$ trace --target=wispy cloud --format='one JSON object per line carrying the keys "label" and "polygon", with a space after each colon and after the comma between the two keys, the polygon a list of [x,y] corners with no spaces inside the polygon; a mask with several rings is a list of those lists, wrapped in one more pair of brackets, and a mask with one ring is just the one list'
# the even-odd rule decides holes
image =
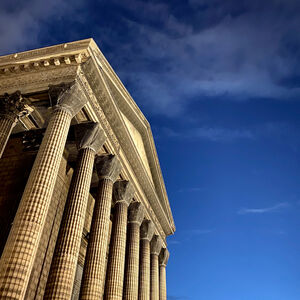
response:
{"label": "wispy cloud", "polygon": [[[66,18],[67,14],[73,15],[74,19],[78,20],[79,16],[74,12],[84,4],[82,0],[74,0],[70,6],[67,0],[51,0],[47,1],[47,8],[46,10],[44,1],[32,0],[23,1],[17,0],[15,1],[1,1],[0,6],[0,40],[2,41],[0,45],[0,54],[4,54],[27,50],[33,47],[40,47],[40,32],[46,27],[51,25],[48,22],[50,18],[54,17],[58,20]],[[48,42],[52,39],[52,43],[56,43],[56,37],[47,32]],[[70,31],[68,39],[70,38],[71,33]]]}
{"label": "wispy cloud", "polygon": [[249,129],[228,128],[214,127],[210,127],[204,126],[190,129],[186,131],[181,132],[168,128],[163,129],[164,134],[172,138],[198,139],[206,140],[214,142],[229,142],[234,141],[240,139],[254,139],[255,137],[254,133]]}
{"label": "wispy cloud", "polygon": [[189,299],[189,297],[183,296],[176,296],[168,295],[167,298],[167,300],[178,300]]}
{"label": "wispy cloud", "polygon": [[290,206],[291,205],[287,202],[282,202],[269,207],[259,208],[243,208],[241,209],[236,213],[244,215],[245,214],[261,214],[268,213],[272,212],[279,211],[286,208]]}
{"label": "wispy cloud", "polygon": [[185,192],[189,192],[187,193],[192,192],[200,192],[204,190],[206,190],[206,188],[202,187],[190,187],[186,188],[182,188],[177,191],[181,193]]}
{"label": "wispy cloud", "polygon": [[178,130],[166,127],[160,128],[158,132],[163,136],[174,139],[178,139],[193,140],[197,139],[205,141],[226,143],[244,140],[253,141],[269,139],[280,141],[285,140],[285,145],[290,147],[296,151],[300,146],[299,140],[300,136],[299,130],[293,125],[286,122],[266,122],[242,128],[236,128],[216,127],[205,125],[187,129],[178,129]]}
{"label": "wispy cloud", "polygon": [[187,233],[191,235],[205,235],[213,232],[215,230],[213,229],[190,229],[192,230],[187,230]]}
{"label": "wispy cloud", "polygon": [[[122,7],[128,14],[122,18],[122,24],[130,36],[134,36],[135,42],[127,41],[121,38],[116,51],[121,63],[118,66],[118,71],[121,76],[132,88],[137,99],[153,113],[173,115],[181,114],[188,105],[189,99],[198,100],[217,97],[235,100],[248,100],[256,97],[282,99],[295,99],[300,96],[299,75],[299,51],[300,39],[295,34],[300,24],[299,19],[300,5],[293,1],[279,1],[275,0],[238,2],[229,0],[224,2],[219,0],[190,1],[184,5],[189,14],[187,18],[175,4],[148,1],[124,0]],[[212,137],[220,134],[212,132]]]}
{"label": "wispy cloud", "polygon": [[171,244],[175,245],[180,244],[181,244],[181,242],[177,240],[172,240],[168,241],[169,246]]}
{"label": "wispy cloud", "polygon": [[253,133],[249,130],[237,129],[219,128],[207,127],[203,127],[201,128],[195,128],[191,133],[190,131],[190,136],[193,137],[210,140],[211,141],[230,141],[238,139],[252,139],[254,138]]}

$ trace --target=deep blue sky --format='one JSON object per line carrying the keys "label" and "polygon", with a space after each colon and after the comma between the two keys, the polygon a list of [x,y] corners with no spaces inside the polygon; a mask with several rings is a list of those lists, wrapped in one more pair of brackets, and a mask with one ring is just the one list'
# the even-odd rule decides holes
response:
{"label": "deep blue sky", "polygon": [[81,0],[15,1],[3,0],[0,4],[0,53],[4,54],[86,38],[93,37],[152,125],[160,161],[177,229],[176,234],[168,239],[171,256],[168,267],[168,300],[190,299],[200,300],[300,300],[300,295],[300,125],[300,2],[292,0],[201,0],[143,1],[135,0],[85,1]]}

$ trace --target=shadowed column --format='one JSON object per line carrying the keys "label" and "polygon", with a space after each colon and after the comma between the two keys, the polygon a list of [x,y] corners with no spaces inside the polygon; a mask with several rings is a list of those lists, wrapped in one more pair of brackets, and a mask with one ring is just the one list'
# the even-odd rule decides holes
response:
{"label": "shadowed column", "polygon": [[154,232],[154,227],[153,223],[149,220],[144,220],[140,228],[140,254],[139,277],[139,295],[138,300],[150,300],[150,242],[153,236]]}
{"label": "shadowed column", "polygon": [[124,291],[123,299],[128,300],[137,300],[138,298],[139,269],[139,260],[140,238],[140,226],[143,220],[144,216],[144,210],[143,205],[139,202],[134,202],[129,206],[128,221],[128,237],[127,246],[126,253],[127,251],[125,266]]}
{"label": "shadowed column", "polygon": [[26,186],[5,247],[0,262],[0,299],[23,299],[34,263],[36,253],[44,226],[61,160],[71,120],[74,115],[84,106],[87,101],[80,89],[76,81],[66,87],[59,87],[60,92],[57,92],[57,104],[54,109],[43,139]]}
{"label": "shadowed column", "polygon": [[162,248],[162,249],[159,256],[159,279],[159,300],[167,300],[166,283],[166,267],[169,257],[169,252],[166,248]]}
{"label": "shadowed column", "polygon": [[105,142],[105,137],[103,132],[99,127],[98,123],[88,123],[86,124],[80,124],[75,127],[75,133],[78,144],[79,151],[77,161],[77,165],[72,180],[59,234],[52,262],[44,299],[65,299],[67,300],[71,298],[73,286],[76,270],[85,218],[92,175],[95,156]]}
{"label": "shadowed column", "polygon": [[4,151],[10,135],[19,118],[26,115],[30,114],[33,110],[28,104],[25,98],[22,97],[20,92],[16,91],[15,93],[9,95],[5,94],[3,99],[0,99],[0,159]]}
{"label": "shadowed column", "polygon": [[100,299],[102,296],[105,277],[104,273],[107,247],[109,230],[110,214],[111,210],[113,185],[117,178],[121,170],[120,164],[116,156],[112,155],[104,155],[96,158],[95,164],[99,178],[98,192],[96,198],[88,245],[85,261],[80,294],[80,299],[88,300]]}
{"label": "shadowed column", "polygon": [[161,238],[157,235],[154,235],[154,236],[151,242],[151,265],[150,270],[151,276],[150,274],[151,279],[150,290],[150,300],[159,300],[159,267],[158,256],[160,253],[162,246],[162,242]]}
{"label": "shadowed column", "polygon": [[124,270],[125,260],[126,244],[127,222],[128,205],[129,205],[132,199],[134,192],[133,186],[128,181],[122,180],[124,181],[117,181],[114,185],[113,193],[114,209],[114,215],[113,219],[112,228],[111,238],[107,268],[106,280],[105,289],[104,300],[122,300],[123,290]]}

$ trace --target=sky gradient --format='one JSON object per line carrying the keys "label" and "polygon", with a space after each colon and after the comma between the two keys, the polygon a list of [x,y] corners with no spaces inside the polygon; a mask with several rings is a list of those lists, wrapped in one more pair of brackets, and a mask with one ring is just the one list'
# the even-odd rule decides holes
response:
{"label": "sky gradient", "polygon": [[92,37],[96,42],[151,124],[177,230],[168,240],[171,255],[168,266],[168,300],[192,299],[199,300],[300,300],[300,240],[299,233],[300,217],[300,101],[300,2],[292,0],[241,0],[201,0],[143,1],[135,0],[85,1],[81,0],[15,1],[0,1],[0,55]]}

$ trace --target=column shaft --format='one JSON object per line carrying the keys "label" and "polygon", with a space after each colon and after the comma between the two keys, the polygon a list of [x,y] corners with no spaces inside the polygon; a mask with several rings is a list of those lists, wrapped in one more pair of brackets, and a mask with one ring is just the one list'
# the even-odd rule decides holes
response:
{"label": "column shaft", "polygon": [[151,283],[150,296],[150,300],[159,300],[159,266],[158,255],[156,254],[151,254]]}
{"label": "column shaft", "polygon": [[167,300],[166,285],[166,266],[164,265],[160,265],[159,280],[159,300]]}
{"label": "column shaft", "polygon": [[125,270],[124,288],[123,295],[124,300],[138,300],[139,269],[139,261],[140,239],[140,227],[142,222],[144,218],[144,209],[143,205],[139,202],[134,202],[129,206],[128,217],[128,237],[126,253]]}
{"label": "column shaft", "polygon": [[140,260],[139,281],[139,300],[149,300],[150,298],[150,241],[146,239],[141,239],[140,244]]}
{"label": "column shaft", "polygon": [[92,149],[88,148],[79,150],[77,166],[73,176],[66,207],[64,213],[62,222],[51,267],[44,299],[64,299],[68,300],[71,298],[73,285],[75,276],[83,229],[84,223],[93,168],[95,153]]}
{"label": "column shaft", "polygon": [[160,262],[159,269],[159,300],[165,300],[167,299],[166,284],[166,265],[168,261],[169,257],[169,252],[167,248],[162,248],[159,255],[159,264]]}
{"label": "column shaft", "polygon": [[35,161],[21,200],[16,216],[0,261],[0,299],[23,299],[25,293],[39,243],[44,226],[61,160],[70,124],[72,117],[70,113],[65,110],[57,109],[53,113]]}
{"label": "column shaft", "polygon": [[100,299],[102,295],[105,276],[104,272],[105,268],[105,262],[108,239],[110,216],[112,197],[113,181],[105,178],[100,180],[99,184],[98,193],[96,200],[88,245],[84,268],[80,297],[81,300],[89,300]]}
{"label": "column shaft", "polygon": [[138,300],[138,292],[139,270],[139,258],[140,224],[136,222],[128,223],[128,234],[127,253],[127,257],[125,270],[124,291],[124,300]]}
{"label": "column shaft", "polygon": [[10,135],[14,126],[15,126],[17,118],[13,118],[13,116],[6,116],[2,115],[0,119],[0,158],[1,158],[4,151]]}
{"label": "column shaft", "polygon": [[105,289],[105,293],[104,300],[122,300],[123,290],[124,269],[125,261],[126,242],[127,222],[127,217],[128,205],[125,201],[121,201],[116,203],[115,208],[112,231],[110,247],[109,256],[107,267],[107,272]]}

